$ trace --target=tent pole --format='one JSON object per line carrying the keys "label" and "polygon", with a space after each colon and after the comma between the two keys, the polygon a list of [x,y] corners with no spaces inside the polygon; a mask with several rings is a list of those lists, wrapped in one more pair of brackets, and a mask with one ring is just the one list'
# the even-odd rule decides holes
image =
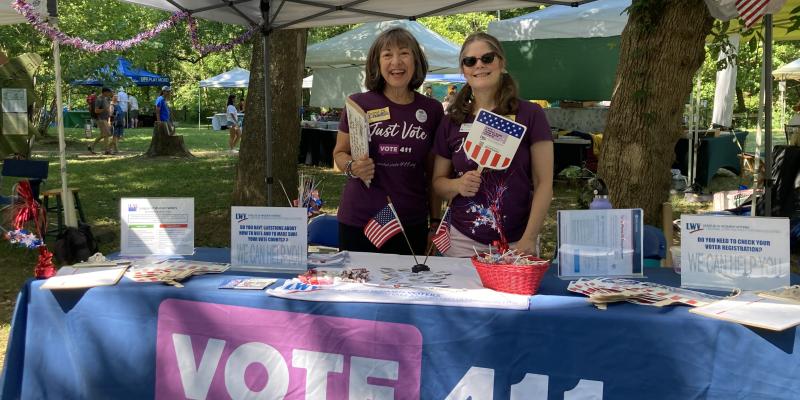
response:
{"label": "tent pole", "polygon": [[[64,213],[64,222],[67,227],[77,227],[77,220],[72,193],[68,189],[67,172],[65,135],[64,130],[62,92],[61,88],[62,82],[60,58],[60,49],[58,41],[53,41],[53,49],[55,76],[56,118],[59,143],[59,151],[60,173],[62,193],[61,197]],[[58,25],[57,8],[56,0],[48,0],[48,8],[51,24],[55,29]]]}
{"label": "tent pole", "polygon": [[263,21],[262,30],[262,39],[264,82],[264,101],[265,145],[266,158],[265,156],[266,167],[265,171],[267,206],[273,206],[272,197],[273,173],[272,168],[272,146],[271,123],[272,98],[270,80],[270,53],[269,38],[270,34],[269,29],[270,0],[260,0],[260,9]]}
{"label": "tent pole", "polygon": [[771,216],[771,205],[772,195],[771,190],[773,182],[772,179],[772,98],[772,56],[773,50],[772,45],[773,35],[772,14],[765,14],[763,18],[764,32],[764,50],[763,54],[764,84],[762,91],[765,95],[764,107],[765,151],[765,194],[764,198],[765,212],[765,216]]}
{"label": "tent pole", "polygon": [[198,90],[198,129],[201,129],[201,98],[202,88],[199,87]]}

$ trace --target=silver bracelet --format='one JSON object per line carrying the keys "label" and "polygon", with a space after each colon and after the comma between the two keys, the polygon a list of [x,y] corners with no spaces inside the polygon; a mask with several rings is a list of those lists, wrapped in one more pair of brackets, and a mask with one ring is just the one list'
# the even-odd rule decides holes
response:
{"label": "silver bracelet", "polygon": [[345,169],[344,174],[349,178],[355,178],[355,176],[352,171],[352,165],[354,162],[354,160],[352,159],[348,161],[347,161],[345,165]]}

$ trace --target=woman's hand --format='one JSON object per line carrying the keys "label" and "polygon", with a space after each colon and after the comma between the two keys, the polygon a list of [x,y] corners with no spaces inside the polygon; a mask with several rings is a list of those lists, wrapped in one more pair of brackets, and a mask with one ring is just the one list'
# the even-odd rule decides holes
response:
{"label": "woman's hand", "polygon": [[517,250],[527,255],[537,256],[536,247],[536,240],[528,238],[524,235],[520,239],[512,248]]}
{"label": "woman's hand", "polygon": [[480,187],[481,182],[481,178],[480,173],[476,170],[465,172],[461,177],[456,179],[456,184],[457,190],[460,195],[464,197],[472,197],[476,195]]}
{"label": "woman's hand", "polygon": [[375,168],[373,160],[364,155],[361,159],[356,160],[355,159],[351,165],[351,171],[353,175],[359,178],[366,183],[370,182],[374,176]]}

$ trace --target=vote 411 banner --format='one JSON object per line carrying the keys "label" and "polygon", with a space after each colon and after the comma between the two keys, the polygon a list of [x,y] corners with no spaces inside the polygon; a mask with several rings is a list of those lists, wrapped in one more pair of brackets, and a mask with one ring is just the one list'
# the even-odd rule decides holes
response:
{"label": "vote 411 banner", "polygon": [[307,212],[306,208],[290,207],[245,207],[237,206],[231,208],[231,269],[240,270],[273,271],[305,271],[307,260]]}
{"label": "vote 411 banner", "polygon": [[789,219],[783,218],[686,215],[681,215],[681,261],[682,267],[681,286],[690,288],[764,290],[790,285],[790,276]]}

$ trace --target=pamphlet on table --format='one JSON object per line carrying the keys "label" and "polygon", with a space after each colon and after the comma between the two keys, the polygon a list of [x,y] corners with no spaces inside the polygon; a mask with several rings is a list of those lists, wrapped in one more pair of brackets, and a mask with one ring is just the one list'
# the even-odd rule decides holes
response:
{"label": "pamphlet on table", "polygon": [[246,207],[236,206],[231,208],[231,264],[233,269],[238,270],[269,271],[305,271],[307,267],[307,212],[306,208],[290,207]]}
{"label": "pamphlet on table", "polygon": [[127,265],[120,266],[86,267],[79,267],[65,266],[60,268],[56,276],[47,279],[39,289],[57,290],[76,289],[84,289],[101,286],[109,286],[117,284],[127,269]]}
{"label": "pamphlet on table", "polygon": [[690,312],[707,317],[739,323],[750,326],[776,331],[782,331],[800,324],[800,305],[768,299],[759,296],[751,292],[745,292],[738,296],[718,301],[708,305],[691,309]]}
{"label": "pamphlet on table", "polygon": [[720,289],[767,290],[790,285],[790,276],[789,220],[784,218],[688,215],[681,215],[681,287]]}
{"label": "pamphlet on table", "polygon": [[558,238],[558,255],[559,277],[566,278],[601,276],[642,276],[643,256],[643,214],[641,209],[605,209],[601,210],[559,210],[557,214]]}
{"label": "pamphlet on table", "polygon": [[121,254],[126,256],[169,255],[190,255],[194,253],[194,198],[121,198],[120,202],[121,228]]}

